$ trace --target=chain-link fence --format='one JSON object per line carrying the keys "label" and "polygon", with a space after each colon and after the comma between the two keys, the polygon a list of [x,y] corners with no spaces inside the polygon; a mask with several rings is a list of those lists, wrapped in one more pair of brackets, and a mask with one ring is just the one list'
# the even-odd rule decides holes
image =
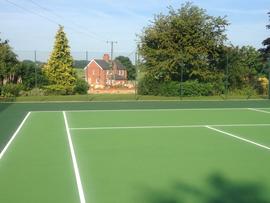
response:
{"label": "chain-link fence", "polygon": [[[15,50],[14,52],[17,54],[18,58],[20,61],[27,60],[35,61],[45,63],[47,62],[49,58],[51,53],[50,51],[46,51],[24,50]],[[102,52],[84,51],[73,51],[75,52],[71,52],[71,54],[74,60],[80,61],[83,60],[89,61],[94,58],[99,59],[101,59],[106,52]],[[135,53],[133,52],[113,52],[114,58],[118,56],[124,56],[129,57],[132,62],[134,62],[135,58]]]}

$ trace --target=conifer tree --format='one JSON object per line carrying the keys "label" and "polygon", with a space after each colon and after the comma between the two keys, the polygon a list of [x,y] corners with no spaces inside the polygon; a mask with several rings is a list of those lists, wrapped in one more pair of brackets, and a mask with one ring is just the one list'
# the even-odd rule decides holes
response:
{"label": "conifer tree", "polygon": [[44,67],[44,73],[47,78],[50,85],[57,85],[62,86],[67,89],[70,88],[74,87],[77,79],[75,69],[74,71],[73,64],[73,59],[70,52],[70,48],[68,44],[68,40],[64,31],[64,30],[63,26],[59,26],[59,28],[55,37],[54,47],[47,64]]}

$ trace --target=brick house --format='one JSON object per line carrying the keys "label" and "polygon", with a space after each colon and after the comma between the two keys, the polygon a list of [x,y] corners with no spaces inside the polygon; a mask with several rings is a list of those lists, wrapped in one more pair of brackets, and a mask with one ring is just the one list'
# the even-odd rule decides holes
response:
{"label": "brick house", "polygon": [[90,87],[91,88],[101,88],[101,89],[107,86],[108,87],[121,85],[125,85],[127,82],[127,71],[125,67],[117,60],[110,60],[109,54],[104,54],[103,59],[92,59],[86,67],[84,68],[85,72],[86,80]]}

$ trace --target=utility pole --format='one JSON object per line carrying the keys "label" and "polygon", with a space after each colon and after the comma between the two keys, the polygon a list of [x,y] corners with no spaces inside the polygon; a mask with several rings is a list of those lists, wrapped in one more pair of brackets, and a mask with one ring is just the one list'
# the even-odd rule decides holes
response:
{"label": "utility pole", "polygon": [[111,45],[111,59],[113,62],[113,56],[114,48],[114,44],[117,44],[117,41],[107,41],[107,45],[109,42]]}
{"label": "utility pole", "polygon": [[[111,61],[112,75],[115,82],[115,77],[116,71],[114,74],[113,65],[113,56],[114,48],[114,44],[117,44],[117,41],[107,41],[107,45],[109,42],[111,46]],[[113,85],[113,80],[112,83]]]}
{"label": "utility pole", "polygon": [[34,55],[35,69],[35,88],[37,88],[37,62],[36,58],[37,54],[36,56],[36,50],[34,51]]}
{"label": "utility pole", "polygon": [[88,61],[88,51],[86,51],[86,61]]}

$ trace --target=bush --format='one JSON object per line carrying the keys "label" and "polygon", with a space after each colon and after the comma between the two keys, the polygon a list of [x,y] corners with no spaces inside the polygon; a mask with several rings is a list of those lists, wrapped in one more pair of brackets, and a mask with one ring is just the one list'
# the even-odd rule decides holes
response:
{"label": "bush", "polygon": [[7,97],[14,97],[19,96],[20,91],[24,90],[23,89],[23,85],[19,84],[6,84],[1,87],[1,91],[0,91],[2,96]]}
{"label": "bush", "polygon": [[215,90],[213,85],[209,83],[199,83],[199,82],[195,80],[196,81],[188,81],[183,83],[183,96],[209,96],[213,95]]}
{"label": "bush", "polygon": [[49,86],[44,86],[45,94],[48,95],[69,95],[73,94],[73,87],[69,87],[68,85],[68,87],[61,85],[47,85]]}
{"label": "bush", "polygon": [[81,79],[78,79],[74,88],[74,93],[77,94],[87,94],[88,88],[89,90],[89,86],[88,84],[85,80]]}
{"label": "bush", "polygon": [[257,84],[257,90],[259,94],[263,95],[267,95],[268,93],[268,88],[269,82],[267,78],[265,77],[260,77],[259,79],[258,77]]}
{"label": "bush", "polygon": [[46,95],[46,91],[42,89],[36,88],[33,89],[28,91],[22,91],[20,92],[20,96],[44,96]]}
{"label": "bush", "polygon": [[[171,96],[179,96],[180,94],[180,83],[176,81],[171,81],[160,83],[156,80],[148,77],[145,77],[139,82],[138,87],[138,94],[143,95],[150,95]],[[217,88],[214,84],[208,83],[199,83],[199,82],[195,80],[196,81],[187,81],[183,83],[182,84],[182,96],[210,96],[216,94],[220,92],[222,88],[218,87]]]}
{"label": "bush", "polygon": [[159,85],[160,85],[158,81],[151,77],[146,75],[147,76],[145,76],[139,81],[138,86],[138,94],[143,95],[159,95]]}

